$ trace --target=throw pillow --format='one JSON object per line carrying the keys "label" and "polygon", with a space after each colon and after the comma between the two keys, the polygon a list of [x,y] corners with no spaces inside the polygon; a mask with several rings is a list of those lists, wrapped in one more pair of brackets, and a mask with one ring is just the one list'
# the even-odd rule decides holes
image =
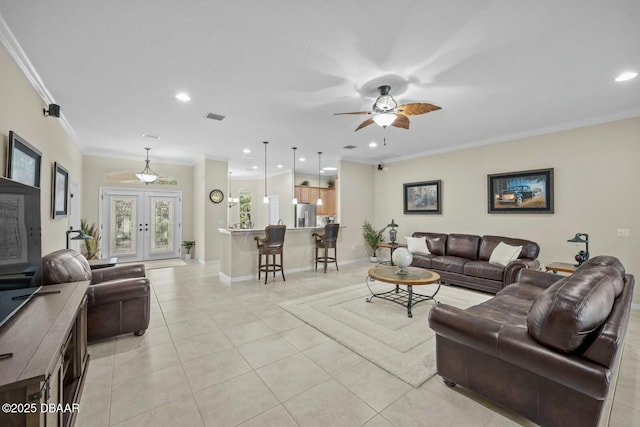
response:
{"label": "throw pillow", "polygon": [[500,242],[494,249],[490,257],[489,262],[493,264],[498,264],[504,266],[508,265],[513,260],[517,259],[522,249],[522,246],[513,246]]}
{"label": "throw pillow", "polygon": [[422,254],[426,255],[431,254],[427,246],[426,239],[425,237],[405,237],[407,244],[407,249],[412,253]]}

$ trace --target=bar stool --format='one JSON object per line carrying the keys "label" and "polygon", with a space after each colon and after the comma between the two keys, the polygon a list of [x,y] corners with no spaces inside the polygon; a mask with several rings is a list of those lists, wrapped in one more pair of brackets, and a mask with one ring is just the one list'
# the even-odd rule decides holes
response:
{"label": "bar stool", "polygon": [[[337,262],[337,240],[340,224],[326,224],[324,230],[324,234],[313,233],[312,235],[315,239],[315,270],[317,271],[318,262],[324,263],[324,272],[326,273],[328,263],[336,263],[336,270],[339,270]],[[334,251],[333,257],[328,257],[328,251],[331,247]],[[324,255],[319,257],[318,253],[318,249],[324,249]]]}
{"label": "bar stool", "polygon": [[[269,272],[273,272],[274,279],[277,271],[280,271],[282,275],[283,281],[286,281],[283,269],[283,249],[286,227],[286,225],[270,225],[265,228],[265,236],[263,237],[256,236],[255,239],[257,243],[258,255],[258,279],[261,279],[261,272],[265,272],[265,284],[267,284],[268,274]],[[280,255],[280,263],[276,265],[276,255]],[[269,255],[272,255],[272,263],[269,265]],[[262,256],[265,255],[265,264],[262,263]]]}

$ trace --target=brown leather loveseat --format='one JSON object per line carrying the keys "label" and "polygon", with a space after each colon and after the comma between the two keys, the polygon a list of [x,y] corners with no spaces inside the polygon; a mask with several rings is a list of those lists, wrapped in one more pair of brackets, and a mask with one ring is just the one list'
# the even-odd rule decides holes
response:
{"label": "brown leather loveseat", "polygon": [[47,285],[88,280],[92,282],[87,291],[88,302],[87,323],[87,336],[89,341],[94,341],[127,333],[134,333],[138,336],[144,334],[149,325],[150,315],[150,281],[146,278],[144,265],[140,264],[109,267],[95,270],[91,270],[88,262],[82,254],[70,249],[62,249],[46,255],[42,258],[41,279],[43,285]]}
{"label": "brown leather loveseat", "polygon": [[463,310],[444,304],[436,304],[429,313],[429,323],[436,335],[436,350],[437,372],[448,386],[459,384],[510,410],[544,426],[594,426],[607,424],[621,357],[633,294],[634,276],[627,274],[618,259],[608,256],[598,256],[584,263],[573,275],[564,277],[535,270],[522,269],[517,282],[506,287],[493,298],[479,305]]}
{"label": "brown leather loveseat", "polygon": [[[412,266],[425,268],[439,273],[444,283],[462,286],[487,292],[496,293],[509,284],[515,282],[518,272],[524,268],[537,269],[539,265],[538,257],[540,249],[538,244],[528,240],[498,236],[481,236],[465,234],[450,234],[423,232],[414,232],[412,238],[425,238],[429,254],[413,253],[413,259]],[[490,263],[492,253],[501,242],[511,246],[522,246],[520,252],[514,260],[505,265]]]}

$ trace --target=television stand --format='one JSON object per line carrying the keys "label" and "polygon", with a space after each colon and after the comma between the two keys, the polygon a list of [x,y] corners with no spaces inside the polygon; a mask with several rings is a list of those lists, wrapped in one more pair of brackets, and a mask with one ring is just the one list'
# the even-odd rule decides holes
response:
{"label": "television stand", "polygon": [[79,411],[79,403],[89,359],[87,351],[87,303],[86,292],[90,281],[83,281],[42,287],[40,292],[47,293],[32,300],[16,315],[0,328],[0,354],[12,354],[0,360],[0,401],[7,406],[0,413],[0,426],[72,426]]}

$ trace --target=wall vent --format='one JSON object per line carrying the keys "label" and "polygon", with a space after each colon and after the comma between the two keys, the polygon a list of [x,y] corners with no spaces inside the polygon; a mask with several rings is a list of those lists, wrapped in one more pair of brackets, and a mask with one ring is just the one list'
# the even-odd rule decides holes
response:
{"label": "wall vent", "polygon": [[203,117],[205,118],[215,120],[222,121],[226,116],[221,115],[209,112]]}
{"label": "wall vent", "polygon": [[356,146],[352,145],[347,145],[342,148],[347,149],[349,150],[357,148]]}

